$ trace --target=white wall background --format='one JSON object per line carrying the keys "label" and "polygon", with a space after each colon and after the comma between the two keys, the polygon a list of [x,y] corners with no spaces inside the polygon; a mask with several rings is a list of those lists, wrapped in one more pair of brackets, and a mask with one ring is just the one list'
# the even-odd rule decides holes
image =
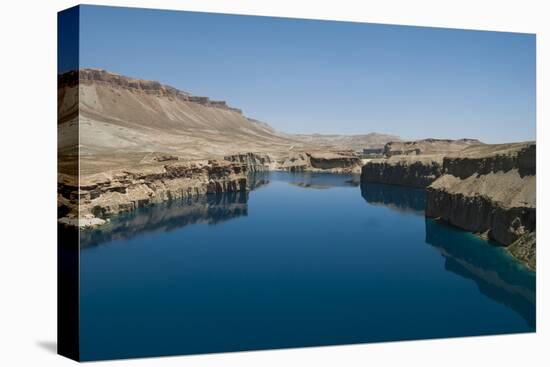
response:
{"label": "white wall background", "polygon": [[[2,2],[0,29],[0,94],[0,204],[0,366],[65,366],[75,363],[55,354],[56,326],[56,102],[56,12],[78,3],[73,1],[19,1]],[[247,14],[373,22],[537,33],[537,67],[538,211],[537,334],[390,343],[239,353],[102,362],[106,366],[282,366],[286,365],[347,366],[413,365],[432,366],[533,366],[546,365],[550,359],[550,312],[548,271],[550,238],[548,229],[549,199],[544,185],[550,185],[546,159],[550,158],[548,142],[549,91],[550,47],[549,10],[545,9],[545,1],[415,0],[389,0],[376,2],[343,0],[332,1],[268,0],[264,1],[240,0],[148,0],[120,1],[94,1],[95,4],[118,5]]]}

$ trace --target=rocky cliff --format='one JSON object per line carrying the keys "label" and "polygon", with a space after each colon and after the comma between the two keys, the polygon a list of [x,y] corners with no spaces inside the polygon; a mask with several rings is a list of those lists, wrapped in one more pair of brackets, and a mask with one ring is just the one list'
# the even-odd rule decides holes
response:
{"label": "rocky cliff", "polygon": [[248,172],[258,172],[267,171],[272,169],[274,162],[269,155],[265,154],[257,154],[248,152],[250,153],[241,153],[233,155],[225,156],[224,158],[226,161],[240,163],[246,166]]}
{"label": "rocky cliff", "polygon": [[108,171],[103,173],[85,176],[81,176],[79,184],[74,182],[74,176],[60,174],[58,182],[59,189],[58,208],[61,223],[83,227],[94,226],[104,224],[106,219],[117,213],[133,211],[138,208],[166,201],[191,197],[202,194],[243,191],[247,190],[246,166],[239,163],[211,160],[207,161],[177,162],[168,164],[147,165],[143,167],[125,170]]}
{"label": "rocky cliff", "polygon": [[438,155],[433,156],[428,155],[424,156],[413,157],[403,156],[393,156],[389,158],[371,159],[361,168],[361,181],[364,182],[382,183],[387,184],[408,186],[420,188],[426,187],[442,175],[443,169],[443,157]]}
{"label": "rocky cliff", "polygon": [[426,187],[442,175],[445,169],[443,165],[444,159],[446,155],[462,151],[471,146],[480,146],[484,145],[480,141],[473,139],[460,139],[456,140],[440,139],[424,139],[415,141],[400,141],[387,143],[384,148],[384,152],[385,158],[378,158],[369,160],[362,168],[362,181],[380,183],[418,187]]}
{"label": "rocky cliff", "polygon": [[455,226],[480,234],[511,248],[511,253],[529,266],[535,269],[536,246],[535,242],[536,220],[536,198],[535,143],[517,143],[468,148],[459,154],[445,157],[443,163],[444,174],[427,188],[427,197],[426,216],[439,218]]}
{"label": "rocky cliff", "polygon": [[536,214],[535,191],[536,181],[535,158],[536,146],[534,142],[503,144],[481,144],[478,140],[462,139],[458,141],[427,139],[416,144],[409,142],[387,143],[385,150],[388,158],[370,160],[362,167],[361,182],[366,183],[380,183],[427,188],[426,216],[438,218],[463,229],[474,232],[509,247],[511,253],[530,267],[535,269],[536,245]]}
{"label": "rocky cliff", "polygon": [[310,151],[308,152],[292,152],[286,157],[278,162],[276,169],[286,170],[293,172],[309,171],[314,172],[347,173],[358,173],[361,168],[361,159],[358,154],[352,151]]}

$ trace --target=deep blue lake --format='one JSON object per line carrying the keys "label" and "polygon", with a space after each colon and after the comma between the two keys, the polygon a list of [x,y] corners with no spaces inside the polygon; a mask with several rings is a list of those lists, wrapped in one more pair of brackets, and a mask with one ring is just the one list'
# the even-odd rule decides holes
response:
{"label": "deep blue lake", "polygon": [[535,332],[535,275],[517,262],[503,249],[466,232],[424,217],[425,195],[423,190],[376,184],[358,185],[358,176],[324,174],[271,172],[254,176],[255,187],[251,192],[207,196],[159,205],[114,218],[110,225],[81,234],[80,285],[81,359],[88,360],[326,345],[526,332]]}

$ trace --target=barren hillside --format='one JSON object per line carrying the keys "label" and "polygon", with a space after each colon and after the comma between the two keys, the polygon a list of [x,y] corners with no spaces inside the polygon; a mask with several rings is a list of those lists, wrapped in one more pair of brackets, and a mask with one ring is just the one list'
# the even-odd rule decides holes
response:
{"label": "barren hillside", "polygon": [[379,147],[391,140],[396,141],[398,137],[374,133],[365,135],[293,135],[277,131],[267,124],[247,117],[239,109],[228,106],[225,101],[215,101],[205,97],[194,96],[187,92],[156,82],[132,78],[97,69],[83,69],[60,75],[58,95],[59,105],[59,138],[60,152],[74,152],[79,144],[82,173],[92,173],[123,166],[130,167],[150,161],[151,157],[172,155],[181,159],[221,159],[225,156],[249,152],[269,154],[274,157],[284,159],[294,152],[342,150],[359,150],[369,147]]}

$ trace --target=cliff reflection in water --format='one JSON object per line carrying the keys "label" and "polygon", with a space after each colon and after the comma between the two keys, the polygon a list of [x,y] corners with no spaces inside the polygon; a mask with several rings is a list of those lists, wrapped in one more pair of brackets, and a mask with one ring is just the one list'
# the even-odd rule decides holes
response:
{"label": "cliff reflection in water", "polygon": [[431,219],[426,219],[426,242],[439,250],[445,259],[445,269],[475,282],[481,293],[502,304],[506,305],[520,315],[530,327],[535,328],[536,318],[535,308],[536,304],[536,289],[535,274],[525,268],[509,255],[505,251],[502,247],[492,245],[481,239],[476,238],[465,240],[465,236],[475,236],[471,234]]}
{"label": "cliff reflection in water", "polygon": [[303,171],[305,172],[294,172],[290,173],[286,172],[271,172],[270,175],[273,179],[284,181],[292,185],[305,188],[320,189],[327,189],[335,187],[357,187],[360,183],[360,176],[357,174],[337,174]]}
{"label": "cliff reflection in water", "polygon": [[369,204],[376,205],[382,205],[394,210],[419,215],[424,215],[424,211],[426,206],[426,195],[425,190],[421,189],[405,187],[393,185],[370,183],[361,183],[361,195]]}
{"label": "cliff reflection in water", "polygon": [[[109,223],[92,230],[87,230],[80,233],[81,248],[91,247],[114,240],[126,240],[143,233],[157,231],[168,231],[194,224],[215,224],[235,218],[248,215],[248,192],[227,192],[225,193],[203,195],[180,200],[175,200],[164,203],[142,208],[128,213],[122,213],[112,218]],[[327,188],[341,186],[358,186],[358,175],[336,175],[306,172],[293,174],[274,172],[256,172],[249,174],[248,183],[251,192],[271,183],[269,179],[275,175],[277,179],[306,188]]]}
{"label": "cliff reflection in water", "polygon": [[[444,268],[448,271],[475,282],[480,292],[491,299],[505,305],[521,316],[531,328],[535,328],[536,320],[535,308],[536,300],[535,274],[526,269],[508,254],[505,249],[500,246],[494,245],[470,233],[426,217],[425,221],[426,243],[436,248],[445,259]],[[426,203],[426,196],[424,190],[383,184],[375,184],[370,183],[361,185],[361,194],[368,203],[374,205],[382,205],[401,212],[423,215]]]}
{"label": "cliff reflection in water", "polygon": [[123,213],[112,218],[110,223],[92,230],[81,232],[81,249],[114,240],[126,240],[144,232],[163,231],[168,231],[194,224],[216,224],[230,219],[247,215],[248,211],[247,205],[248,193],[243,191],[203,195],[182,200],[174,200],[161,204],[139,209],[129,213]]}

